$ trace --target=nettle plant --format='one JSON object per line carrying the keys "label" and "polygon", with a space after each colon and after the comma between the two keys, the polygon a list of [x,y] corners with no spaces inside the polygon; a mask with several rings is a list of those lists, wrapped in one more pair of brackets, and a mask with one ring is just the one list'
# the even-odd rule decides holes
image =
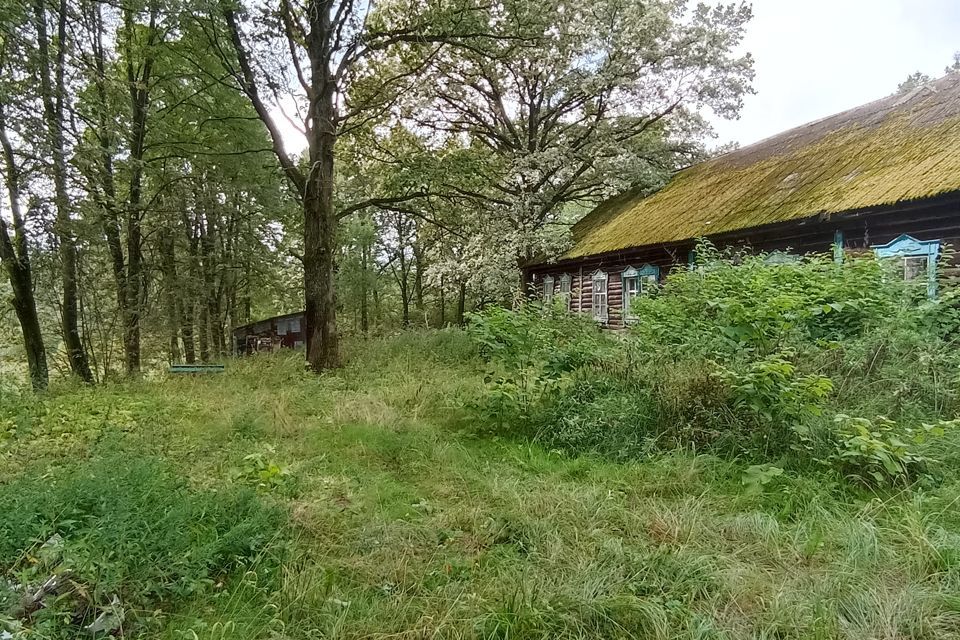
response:
{"label": "nettle plant", "polygon": [[934,424],[923,423],[918,427],[903,426],[892,420],[882,416],[871,419],[838,414],[834,417],[835,427],[832,445],[825,458],[817,460],[822,464],[867,484],[881,485],[908,482],[926,475],[933,460],[922,453],[919,448],[931,439],[943,438],[947,431],[960,425],[960,418],[951,420],[940,420]]}
{"label": "nettle plant", "polygon": [[788,354],[777,354],[749,363],[744,371],[733,370],[718,364],[715,375],[730,387],[734,407],[754,413],[763,422],[796,425],[809,416],[820,416],[823,411],[823,404],[833,389],[832,381],[827,377],[815,374],[801,375],[797,373],[796,366],[787,359]]}
{"label": "nettle plant", "polygon": [[611,339],[600,332],[589,320],[571,315],[557,308],[545,308],[535,304],[526,304],[516,311],[493,307],[469,316],[468,330],[489,366],[486,376],[487,393],[482,410],[502,426],[508,421],[527,418],[533,409],[565,382],[570,373],[588,365],[603,361]]}
{"label": "nettle plant", "polygon": [[702,240],[696,250],[697,259],[691,269],[674,269],[656,295],[636,298],[632,314],[640,319],[634,326],[633,332],[653,348],[684,346],[698,353],[714,356],[733,353],[754,353],[761,356],[779,352],[793,345],[820,340],[841,340],[860,335],[876,317],[891,315],[904,306],[903,287],[885,276],[883,265],[872,257],[852,257],[839,264],[829,255],[787,256],[783,254],[749,254],[732,250],[719,250]]}
{"label": "nettle plant", "polygon": [[749,363],[744,368],[736,369],[713,363],[716,368],[713,375],[729,389],[731,407],[737,416],[737,421],[745,435],[750,437],[750,441],[741,446],[752,453],[759,449],[766,453],[782,452],[788,450],[805,420],[823,414],[825,401],[833,390],[833,383],[828,377],[815,374],[799,374],[794,364],[787,359],[792,353],[767,356]]}

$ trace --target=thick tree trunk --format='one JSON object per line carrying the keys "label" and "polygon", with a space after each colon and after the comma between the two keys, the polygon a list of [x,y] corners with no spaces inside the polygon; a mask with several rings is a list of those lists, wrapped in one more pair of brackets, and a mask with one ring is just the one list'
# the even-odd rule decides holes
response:
{"label": "thick tree trunk", "polygon": [[[307,362],[316,372],[339,366],[338,338],[337,334],[334,289],[335,221],[332,203],[332,190],[333,148],[330,144],[328,158],[322,161],[318,176],[308,184],[308,193],[304,203],[304,277]],[[325,177],[326,171],[331,179]]]}
{"label": "thick tree trunk", "polygon": [[14,239],[11,241],[6,223],[0,215],[0,262],[5,267],[12,289],[12,301],[21,329],[31,382],[34,390],[44,390],[48,383],[48,372],[45,349],[39,321],[33,287],[32,274],[23,219],[20,207],[19,174],[12,146],[6,134],[4,112],[0,103],[0,143],[2,147],[5,169],[4,174],[14,229]]}
{"label": "thick tree trunk", "polygon": [[[37,46],[40,59],[40,80],[45,119],[51,150],[56,211],[55,227],[58,240],[62,281],[62,329],[64,345],[72,372],[86,382],[92,382],[93,378],[79,329],[77,261],[77,251],[70,211],[63,127],[65,83],[64,76],[67,28],[67,6],[65,0],[60,1],[58,12],[58,45],[56,61],[50,59],[44,0],[36,0],[34,4],[35,17],[37,24]],[[51,70],[54,66],[55,81],[51,83]]]}
{"label": "thick tree trunk", "polygon": [[339,365],[339,348],[336,321],[335,294],[335,260],[337,219],[333,204],[334,172],[334,148],[336,143],[338,122],[335,98],[338,84],[331,67],[335,64],[332,41],[341,34],[332,24],[331,13],[333,6],[332,0],[309,0],[305,15],[309,25],[305,43],[310,63],[309,92],[310,105],[305,119],[309,149],[309,170],[304,176],[284,149],[280,133],[266,105],[260,97],[254,72],[233,10],[228,3],[224,3],[223,12],[237,56],[241,85],[271,135],[274,151],[282,168],[301,198],[304,218],[304,286],[306,355],[309,366],[317,372]]}
{"label": "thick tree trunk", "polygon": [[332,59],[329,40],[333,33],[331,18],[332,3],[328,0],[310,0],[308,13],[311,17],[311,31],[308,41],[308,51],[311,62],[311,80],[312,92],[310,110],[312,124],[309,143],[310,169],[305,182],[303,194],[304,226],[304,282],[306,338],[306,355],[309,366],[318,372],[339,366],[339,348],[336,321],[335,277],[336,232],[337,220],[333,202],[334,176],[334,149],[337,138],[337,128],[335,96],[336,83],[331,70]]}

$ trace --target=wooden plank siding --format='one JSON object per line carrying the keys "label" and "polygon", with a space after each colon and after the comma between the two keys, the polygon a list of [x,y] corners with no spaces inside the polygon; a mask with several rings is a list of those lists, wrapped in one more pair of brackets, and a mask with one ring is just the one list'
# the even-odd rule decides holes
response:
{"label": "wooden plank siding", "polygon": [[[940,240],[942,249],[951,246],[960,251],[960,193],[955,192],[946,196],[888,207],[879,207],[829,216],[817,216],[784,223],[779,223],[707,237],[718,247],[739,247],[749,251],[785,251],[800,255],[816,252],[831,253],[837,231],[842,234],[844,251],[863,252],[907,234],[919,240]],[[696,240],[690,239],[685,241],[631,248],[613,252],[530,266],[525,271],[526,280],[537,297],[542,295],[543,276],[553,275],[558,288],[561,275],[568,274],[573,277],[571,310],[592,314],[592,274],[601,269],[608,274],[608,326],[614,328],[623,327],[622,281],[621,274],[629,267],[639,268],[646,264],[659,266],[661,280],[674,268],[686,268]],[[948,269],[948,276],[960,279],[960,256],[953,254],[953,269]]]}

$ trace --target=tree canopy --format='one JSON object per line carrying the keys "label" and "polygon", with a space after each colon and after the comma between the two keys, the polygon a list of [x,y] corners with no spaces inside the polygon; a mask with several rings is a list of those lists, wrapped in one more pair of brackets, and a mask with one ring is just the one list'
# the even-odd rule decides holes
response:
{"label": "tree canopy", "polygon": [[18,352],[36,388],[45,387],[49,370],[94,381],[113,375],[134,375],[165,362],[213,361],[233,351],[230,328],[264,316],[306,309],[307,362],[316,370],[338,364],[338,334],[402,325],[462,323],[465,312],[492,302],[507,302],[517,291],[517,267],[526,259],[563,250],[569,225],[601,200],[629,188],[655,190],[676,170],[709,153],[709,113],[735,118],[752,79],[752,58],[739,47],[751,10],[741,3],[708,7],[679,0],[601,0],[595,3],[451,0],[360,3],[349,0],[282,0],[266,3],[225,0],[137,0],[119,5],[92,0],[35,0],[5,4],[0,16],[0,140],[3,144],[0,255],[6,279],[1,323],[22,338]]}

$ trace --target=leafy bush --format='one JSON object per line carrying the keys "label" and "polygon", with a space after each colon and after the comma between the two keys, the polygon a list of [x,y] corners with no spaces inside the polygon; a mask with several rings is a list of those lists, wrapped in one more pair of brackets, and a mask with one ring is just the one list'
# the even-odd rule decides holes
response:
{"label": "leafy bush", "polygon": [[777,352],[792,345],[809,344],[822,340],[842,340],[862,335],[875,319],[896,314],[904,305],[903,288],[885,276],[884,264],[872,258],[851,258],[843,263],[836,263],[832,256],[813,254],[790,262],[770,264],[770,254],[752,255],[730,251],[720,252],[704,241],[697,248],[698,261],[694,269],[672,271],[658,295],[641,297],[635,300],[633,312],[639,319],[634,325],[634,333],[653,348],[661,346],[683,347],[710,356],[733,353],[755,352],[762,355]]}
{"label": "leafy bush", "polygon": [[534,305],[528,305],[515,312],[496,307],[471,315],[468,330],[483,356],[492,364],[485,378],[489,390],[479,407],[487,419],[502,429],[513,423],[516,429],[529,419],[536,408],[557,394],[571,372],[601,361],[610,353],[611,338],[601,333],[595,325],[582,318]]}
{"label": "leafy bush", "polygon": [[943,437],[948,429],[956,428],[960,420],[939,421],[935,424],[922,424],[919,429],[904,427],[887,418],[879,416],[873,420],[839,414],[834,419],[837,428],[832,434],[832,445],[822,463],[864,483],[880,485],[911,481],[925,474],[932,461],[929,457],[920,452],[919,447],[929,439]]}
{"label": "leafy bush", "polygon": [[[165,464],[151,458],[111,457],[78,465],[58,476],[32,475],[0,487],[0,564],[20,585],[36,587],[54,574],[69,572],[77,586],[72,597],[41,610],[32,621],[57,637],[74,637],[76,629],[62,620],[84,625],[113,602],[118,600],[125,609],[149,611],[158,604],[211,588],[215,581],[253,560],[275,538],[282,523],[281,512],[260,502],[253,491],[245,489],[219,493],[194,491]],[[51,540],[57,541],[57,552],[51,557],[43,554]]]}
{"label": "leafy bush", "polygon": [[[838,264],[832,256],[816,255],[785,261],[772,256],[719,251],[703,243],[695,269],[676,269],[656,291],[636,299],[629,334],[617,337],[599,331],[593,321],[531,304],[515,312],[495,309],[473,316],[470,332],[490,366],[486,394],[478,405],[485,424],[504,434],[532,438],[549,446],[616,457],[646,455],[653,451],[682,447],[740,457],[761,464],[829,470],[876,485],[909,482],[925,474],[932,464],[919,440],[939,435],[960,409],[960,355],[952,345],[951,327],[960,326],[955,294],[949,289],[936,301],[927,301],[925,287],[896,279],[883,262],[870,257],[850,257]],[[888,415],[891,421],[847,417]],[[909,424],[938,425],[920,430],[900,427]]]}

